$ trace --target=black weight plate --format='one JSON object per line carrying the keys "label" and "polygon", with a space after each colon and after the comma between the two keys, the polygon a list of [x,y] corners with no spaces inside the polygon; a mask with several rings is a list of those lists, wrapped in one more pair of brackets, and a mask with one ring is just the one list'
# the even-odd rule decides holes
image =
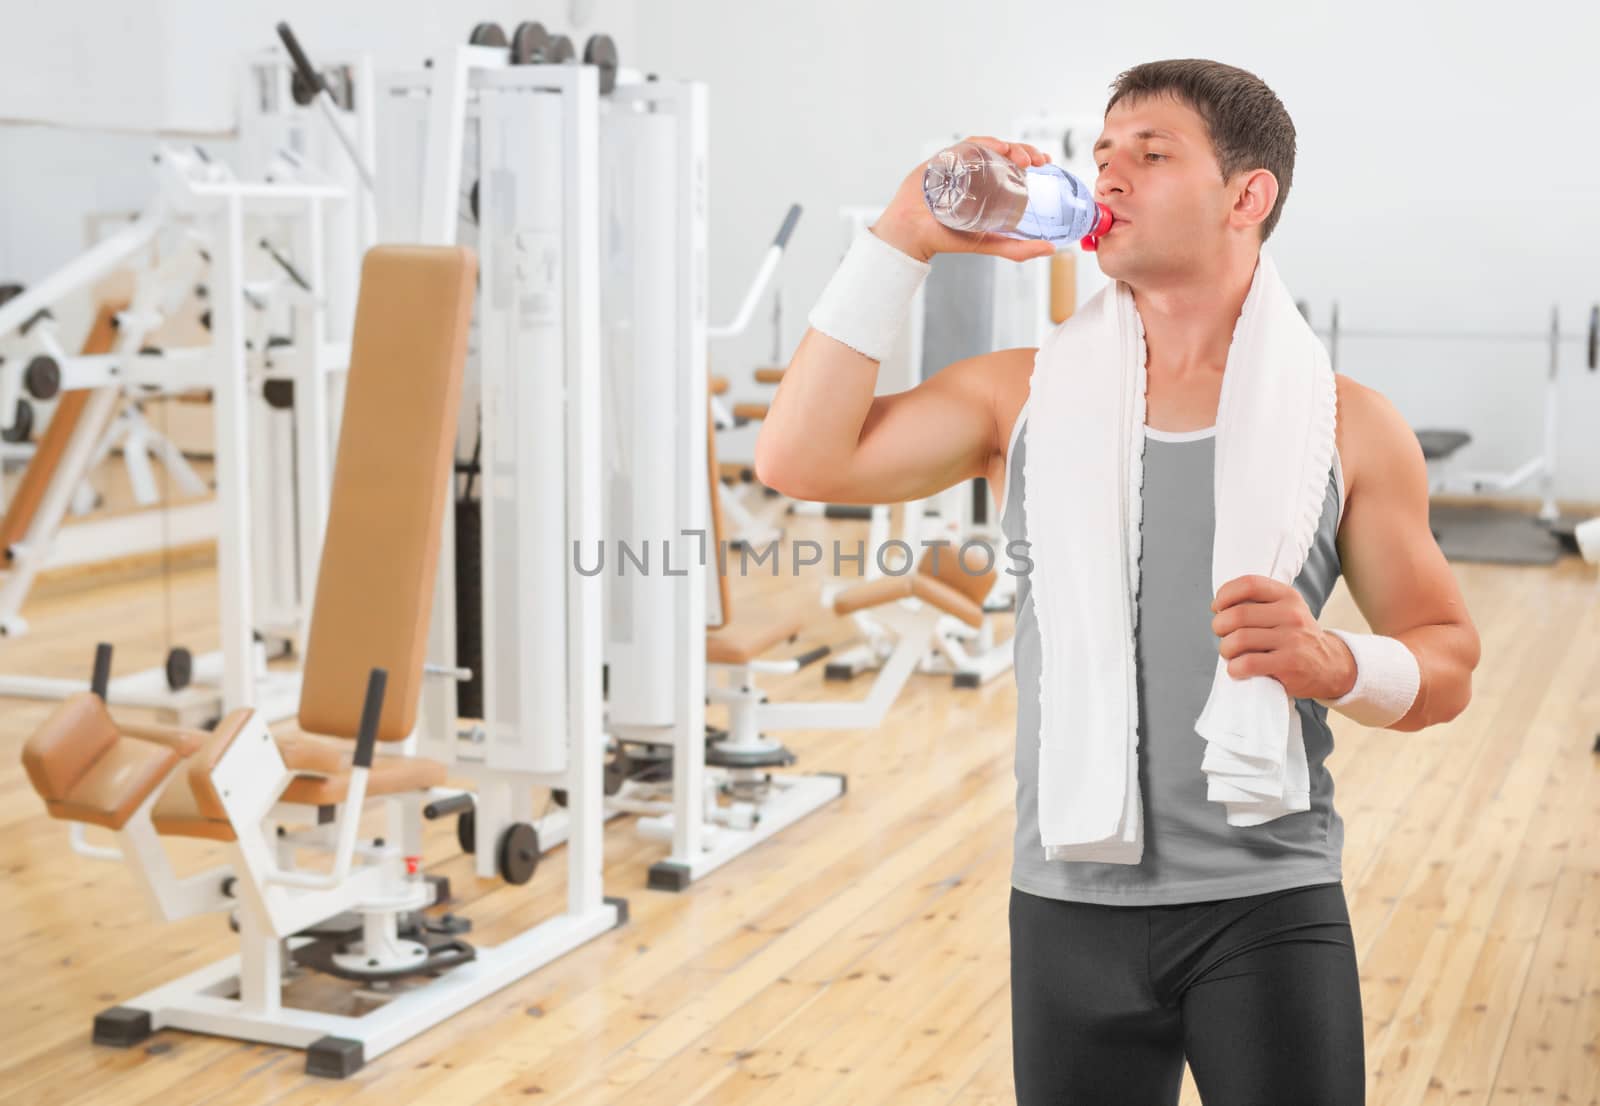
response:
{"label": "black weight plate", "polygon": [[540,856],[540,848],[536,828],[529,823],[513,823],[502,836],[498,852],[498,866],[501,876],[508,884],[519,885],[527,883],[536,870]]}
{"label": "black weight plate", "polygon": [[475,852],[475,811],[469,808],[458,816],[456,829],[458,842],[464,853],[471,854]]}
{"label": "black weight plate", "polygon": [[192,655],[188,649],[179,646],[171,649],[166,657],[165,668],[166,681],[170,690],[177,691],[189,686],[192,678],[193,664]]}
{"label": "black weight plate", "polygon": [[52,358],[45,354],[32,359],[24,373],[24,384],[31,397],[44,401],[53,398],[60,391],[61,373],[59,364]]}
{"label": "black weight plate", "polygon": [[616,795],[627,780],[632,767],[624,755],[620,753],[605,764],[603,775],[603,792],[607,797]]}
{"label": "black weight plate", "polygon": [[590,36],[586,44],[583,57],[584,63],[597,66],[599,70],[599,92],[602,96],[611,94],[615,88],[618,65],[618,53],[614,41],[609,35],[601,33]]}
{"label": "black weight plate", "polygon": [[497,23],[491,22],[481,22],[474,26],[469,36],[469,44],[477,46],[504,47],[509,44],[503,28]]}
{"label": "black weight plate", "polygon": [[576,58],[576,51],[572,41],[567,35],[556,35],[551,37],[546,60],[550,63],[557,64],[573,62]]}
{"label": "black weight plate", "polygon": [[534,21],[527,21],[518,25],[513,34],[511,41],[511,64],[516,65],[540,64],[546,61],[551,36],[541,23]]}

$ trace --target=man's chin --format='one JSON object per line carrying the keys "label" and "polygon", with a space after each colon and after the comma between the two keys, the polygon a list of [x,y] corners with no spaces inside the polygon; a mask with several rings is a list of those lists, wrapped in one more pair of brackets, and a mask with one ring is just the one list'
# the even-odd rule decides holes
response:
{"label": "man's chin", "polygon": [[1107,276],[1115,280],[1126,279],[1139,269],[1133,258],[1125,251],[1115,246],[1108,249],[1106,241],[1102,241],[1093,255],[1102,271]]}

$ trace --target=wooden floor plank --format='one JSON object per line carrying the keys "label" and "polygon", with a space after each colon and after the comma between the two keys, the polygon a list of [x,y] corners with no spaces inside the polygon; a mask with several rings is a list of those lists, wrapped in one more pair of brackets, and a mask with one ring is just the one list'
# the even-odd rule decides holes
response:
{"label": "wooden floor plank", "polygon": [[[947,678],[915,677],[878,731],[785,733],[803,768],[845,771],[849,794],[678,896],[643,890],[646,870],[663,850],[620,818],[606,827],[606,891],[630,899],[631,921],[335,1083],[305,1077],[300,1053],[168,1031],[125,1053],[88,1044],[93,1013],[233,951],[220,916],[163,926],[144,914],[127,871],[70,853],[64,824],[47,818],[18,764],[22,743],[52,708],[43,702],[0,702],[0,860],[10,908],[0,919],[9,1002],[0,1012],[0,1104],[87,1103],[323,1103],[404,1101],[688,1104],[854,1102],[990,1106],[1013,1101],[1006,909],[1011,858],[1015,685],[1007,676],[976,692],[953,690]],[[1416,734],[1364,730],[1335,715],[1334,794],[1346,826],[1344,869],[1362,979],[1371,1102],[1471,1106],[1600,1103],[1600,760],[1589,749],[1600,724],[1600,595],[1592,571],[1569,557],[1553,567],[1453,566],[1485,641],[1471,708],[1453,723]],[[200,651],[216,643],[214,568],[188,557],[166,578],[125,574],[100,585],[79,576],[41,586],[25,611],[35,632],[0,644],[0,672],[84,677],[96,640],[114,639],[119,673],[160,663],[170,643]],[[499,942],[561,908],[566,850],[552,852],[525,888],[478,880],[444,821],[426,827],[427,870],[448,876],[479,943]],[[800,582],[756,573],[734,580],[736,601],[749,606],[813,604],[823,576],[809,571]],[[773,699],[860,698],[865,682],[839,687],[813,667],[771,685]],[[861,523],[794,518],[789,537],[851,542],[866,535]],[[850,640],[853,625],[819,610],[793,651]],[[1342,582],[1322,615],[1325,626],[1365,628]],[[219,847],[183,841],[177,851],[186,868],[220,861]],[[295,985],[345,1001],[320,977]],[[1199,1103],[1186,1074],[1182,1103]]]}

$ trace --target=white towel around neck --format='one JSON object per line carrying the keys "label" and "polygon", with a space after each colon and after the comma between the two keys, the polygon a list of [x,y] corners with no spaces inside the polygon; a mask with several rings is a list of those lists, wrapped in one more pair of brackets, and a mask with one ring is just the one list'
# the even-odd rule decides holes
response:
{"label": "white towel around neck", "polygon": [[[1144,329],[1129,286],[1118,280],[1101,291],[1047,337],[1036,357],[1030,385],[1024,496],[1032,565],[1031,586],[1041,645],[1038,805],[1041,838],[1048,859],[1138,864],[1143,854],[1143,811],[1138,780],[1138,683],[1135,672],[1147,373]],[[1261,575],[1292,585],[1306,559],[1321,517],[1335,446],[1336,384],[1325,349],[1300,314],[1269,257],[1262,251],[1229,348],[1216,416],[1212,593],[1237,576]],[[1272,677],[1233,678],[1219,653],[1209,698],[1194,726],[1206,745],[1202,768],[1208,779],[1208,799],[1224,805],[1229,826],[1253,826],[1309,808],[1309,780],[1299,714],[1282,685]]]}

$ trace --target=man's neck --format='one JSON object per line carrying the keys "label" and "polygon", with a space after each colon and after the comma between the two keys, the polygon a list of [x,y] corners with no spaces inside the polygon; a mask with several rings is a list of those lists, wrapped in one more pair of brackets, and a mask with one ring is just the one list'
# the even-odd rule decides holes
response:
{"label": "man's neck", "polygon": [[1149,371],[1171,378],[1189,378],[1223,373],[1236,324],[1254,276],[1259,251],[1252,250],[1248,255],[1223,260],[1218,266],[1174,284],[1132,289],[1135,304],[1144,326]]}

